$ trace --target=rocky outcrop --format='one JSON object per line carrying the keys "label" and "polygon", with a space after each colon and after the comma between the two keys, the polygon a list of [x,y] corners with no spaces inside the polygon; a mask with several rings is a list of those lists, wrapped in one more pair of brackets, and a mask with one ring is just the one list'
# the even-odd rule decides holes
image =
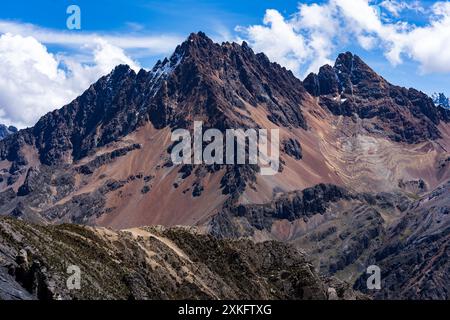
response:
{"label": "rocky outcrop", "polygon": [[27,172],[25,179],[22,185],[18,188],[17,195],[18,196],[17,200],[21,199],[30,206],[41,210],[66,196],[71,192],[75,186],[75,179],[72,173],[61,169],[57,169],[46,166],[41,166],[37,168],[30,167]]}
{"label": "rocky outcrop", "polygon": [[450,112],[440,106],[436,107],[431,99],[425,94],[414,89],[407,89],[392,85],[374,71],[357,56],[348,52],[339,56],[336,61],[334,67],[328,65],[321,68],[318,74],[310,74],[304,81],[304,85],[310,94],[319,98],[319,103],[327,108],[334,114],[349,117],[356,116],[361,119],[371,120],[371,134],[382,134],[394,141],[401,141],[409,143],[416,143],[430,139],[439,139],[441,135],[437,125],[441,122],[450,123]]}
{"label": "rocky outcrop", "polygon": [[399,181],[399,187],[404,190],[408,192],[410,192],[414,194],[422,194],[428,190],[426,183],[421,179],[417,180],[409,181],[402,181],[404,180]]}
{"label": "rocky outcrop", "polygon": [[285,153],[290,156],[297,160],[301,160],[303,157],[301,144],[295,139],[290,138],[288,139],[283,141],[282,146]]}
{"label": "rocky outcrop", "polygon": [[[96,229],[74,225],[44,226],[32,225],[12,219],[1,218],[0,223],[0,299],[116,299],[120,300],[165,299],[287,299],[291,300],[368,299],[354,291],[346,284],[335,279],[321,279],[303,253],[286,244],[274,242],[255,243],[248,240],[231,241],[221,240],[186,229],[144,228],[118,232],[105,229]],[[67,271],[69,266],[77,266],[80,271],[80,289],[71,290],[66,284],[72,273]],[[332,288],[337,292],[332,295],[328,293]]]}
{"label": "rocky outcrop", "polygon": [[[8,186],[14,184],[17,180],[21,174],[23,174],[24,166],[28,165],[28,161],[24,153],[24,147],[27,146],[32,145],[34,140],[30,129],[22,130],[15,134],[9,135],[7,137],[0,141],[0,161],[8,161],[10,164],[9,168],[6,171],[6,168],[2,170],[5,174],[5,170],[8,176],[7,181]],[[2,179],[5,179],[2,174]]]}
{"label": "rocky outcrop", "polygon": [[342,86],[334,68],[328,65],[324,65],[326,66],[321,67],[318,74],[310,73],[305,79],[303,83],[305,88],[310,94],[314,96],[327,95],[333,95],[337,94],[342,90]]}
{"label": "rocky outcrop", "polygon": [[[317,214],[324,214],[330,203],[345,199],[350,199],[351,195],[344,189],[336,186],[322,184],[315,187],[291,193],[283,194],[278,198],[267,204],[259,205],[239,205],[228,208],[216,216],[212,218],[210,225],[211,232],[218,237],[228,237],[251,236],[257,230],[265,230],[270,231],[274,222],[278,220],[284,220],[293,221],[297,219],[310,217]],[[244,219],[248,224],[247,229],[241,229],[239,225],[233,223],[234,218]],[[244,233],[240,234],[241,230]]]}
{"label": "rocky outcrop", "polygon": [[106,164],[113,162],[116,158],[121,157],[126,155],[132,151],[141,149],[142,146],[138,144],[134,144],[129,146],[122,148],[117,149],[109,153],[103,154],[97,157],[93,160],[83,165],[79,166],[76,170],[84,175],[88,175],[94,173],[96,169]]}
{"label": "rocky outcrop", "polygon": [[234,166],[226,166],[226,171],[221,180],[221,185],[223,194],[230,195],[230,204],[235,203],[248,186],[252,186],[256,182],[256,178],[258,167],[254,165],[236,165]]}

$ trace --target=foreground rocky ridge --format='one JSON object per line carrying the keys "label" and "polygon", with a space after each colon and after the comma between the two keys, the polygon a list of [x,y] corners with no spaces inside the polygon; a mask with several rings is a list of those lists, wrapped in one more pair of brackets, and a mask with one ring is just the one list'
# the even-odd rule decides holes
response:
{"label": "foreground rocky ridge", "polygon": [[[8,218],[0,218],[0,299],[171,299],[367,299],[362,295],[352,290],[349,285],[335,279],[321,279],[303,253],[288,245],[276,242],[254,243],[248,240],[219,240],[188,228],[166,229],[161,227],[143,228],[117,232],[106,229],[85,227],[74,225],[44,226],[34,225]],[[81,290],[67,290],[66,281],[71,274],[66,274],[67,266],[77,265],[81,271]]]}

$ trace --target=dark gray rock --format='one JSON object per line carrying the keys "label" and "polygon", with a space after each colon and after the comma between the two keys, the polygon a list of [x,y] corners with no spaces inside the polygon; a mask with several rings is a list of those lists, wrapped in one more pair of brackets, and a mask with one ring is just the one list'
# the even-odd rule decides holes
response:
{"label": "dark gray rock", "polygon": [[290,156],[297,160],[301,160],[303,157],[301,143],[296,140],[291,138],[286,140],[282,142],[283,147],[283,151]]}

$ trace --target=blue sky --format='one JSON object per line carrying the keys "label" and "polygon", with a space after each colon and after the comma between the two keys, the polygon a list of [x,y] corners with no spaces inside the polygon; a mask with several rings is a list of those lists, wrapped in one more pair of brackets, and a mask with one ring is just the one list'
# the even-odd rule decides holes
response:
{"label": "blue sky", "polygon": [[[22,126],[31,125],[39,116],[68,102],[93,81],[116,63],[130,63],[136,68],[151,68],[157,59],[167,56],[190,32],[203,31],[217,41],[240,41],[244,39],[257,51],[265,51],[269,58],[291,69],[301,78],[325,63],[331,63],[340,52],[351,51],[359,55],[378,72],[393,83],[409,87],[415,87],[428,93],[441,92],[450,93],[450,43],[450,1],[352,0],[301,1],[283,0],[237,1],[233,0],[211,1],[176,0],[172,1],[142,0],[70,0],[2,1],[0,16],[0,58],[20,80],[20,85],[13,80],[0,82],[0,122]],[[81,8],[81,30],[66,30],[67,7],[74,4]],[[19,91],[14,94],[4,92],[6,88]],[[36,88],[35,82],[43,83],[44,89]],[[378,17],[367,9],[374,8]],[[39,101],[41,105],[31,104],[32,100]],[[15,95],[27,97],[20,100]],[[23,104],[23,110],[17,108]]]}
{"label": "blue sky", "polygon": [[144,0],[77,0],[40,0],[24,1],[19,0],[2,3],[2,10],[0,14],[1,19],[17,19],[27,22],[47,27],[64,29],[66,25],[66,20],[64,15],[66,8],[72,4],[79,5],[83,11],[83,30],[121,30],[127,27],[128,22],[140,23],[150,31],[157,32],[175,32],[184,33],[201,28],[207,31],[214,31],[215,23],[222,23],[231,29],[238,24],[251,24],[260,22],[267,8],[277,9],[281,12],[288,14],[295,12],[298,1],[275,0],[267,1],[208,1],[178,0],[166,1]]}

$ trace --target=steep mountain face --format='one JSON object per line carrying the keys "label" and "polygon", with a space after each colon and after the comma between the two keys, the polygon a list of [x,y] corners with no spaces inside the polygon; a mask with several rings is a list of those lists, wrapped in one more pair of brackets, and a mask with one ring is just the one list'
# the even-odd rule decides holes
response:
{"label": "steep mountain face", "polygon": [[[46,220],[85,223],[96,223],[97,218],[106,220],[102,224],[120,227],[157,223],[174,224],[192,224],[219,207],[229,198],[238,198],[256,179],[257,168],[242,166],[234,168],[223,166],[172,167],[169,154],[171,129],[192,128],[194,120],[203,120],[205,129],[216,128],[223,131],[228,128],[268,128],[282,126],[286,132],[306,129],[306,121],[300,106],[308,103],[310,96],[292,73],[268,60],[264,54],[255,54],[245,43],[241,46],[234,43],[215,44],[202,33],[193,34],[181,45],[177,47],[171,58],[158,62],[150,73],[142,70],[137,74],[126,66],[119,66],[109,75],[102,78],[72,103],[43,117],[33,128],[22,131],[0,143],[0,157],[3,161],[2,185],[8,200],[12,189],[18,195],[11,201],[5,202],[2,211],[37,221]],[[161,219],[164,215],[149,215],[149,211],[156,211],[155,201],[165,195],[167,201],[159,211],[175,211],[172,216]],[[290,156],[298,159],[301,146],[296,138],[287,139]],[[125,210],[135,212],[137,217],[126,217],[114,215]],[[178,203],[190,203],[193,212],[186,212]],[[209,194],[196,204],[191,205],[201,194]],[[210,203],[210,208],[199,211],[205,201]],[[134,165],[129,168],[130,156],[135,156]],[[81,207],[92,207],[88,213]],[[268,190],[267,197],[273,192]]]}
{"label": "steep mountain face", "polygon": [[[306,128],[306,123],[299,106],[305,98],[306,93],[299,80],[294,77],[292,73],[276,64],[270,62],[264,54],[254,54],[245,42],[241,46],[234,43],[216,44],[202,33],[193,34],[181,45],[176,49],[172,59],[179,59],[179,64],[153,99],[149,111],[152,122],[158,128],[170,125],[174,127],[191,127],[193,118],[202,119],[212,128],[224,129],[256,126],[255,122],[249,117],[242,116],[247,106],[265,108],[268,112],[268,118],[275,124],[286,127]],[[165,66],[166,61],[161,64]]]}
{"label": "steep mountain face", "polygon": [[[100,228],[91,228],[72,225],[42,226],[32,225],[12,219],[0,218],[0,299],[16,300],[41,299],[49,300],[58,299],[199,299],[286,299],[291,300],[368,299],[363,295],[355,292],[347,284],[331,278],[321,278],[301,252],[288,245],[272,242],[256,244],[248,240],[230,241],[218,240],[210,236],[201,234],[194,229],[140,228],[117,232]],[[68,266],[77,266],[80,270],[80,290],[70,290],[66,283],[72,272],[67,273]]]}
{"label": "steep mountain face", "polygon": [[[22,131],[23,140],[36,148],[41,162],[46,165],[70,163],[92,154],[96,148],[104,146],[132,132],[149,118],[155,128],[159,129],[169,126],[175,128],[184,128],[192,126],[194,117],[204,120],[209,127],[218,128],[251,127],[256,125],[249,116],[241,115],[245,105],[265,107],[269,113],[268,118],[277,125],[306,128],[306,123],[299,106],[307,94],[300,82],[292,73],[269,61],[264,54],[255,55],[245,43],[241,46],[227,43],[222,45],[215,44],[202,32],[192,35],[181,45],[175,51],[171,58],[158,62],[150,73],[142,70],[137,74],[127,66],[119,66],[109,75],[102,78],[78,98],[67,106],[46,115],[31,129]],[[14,151],[8,150],[9,142],[1,145],[2,159],[14,159]]]}
{"label": "steep mountain face", "polygon": [[[128,148],[138,143],[156,154],[151,160],[145,154],[140,168],[133,168],[133,173],[115,180],[122,184],[132,176],[146,178],[139,188],[144,191],[150,188],[150,182],[158,179],[155,167],[168,167],[169,130],[177,128],[192,128],[194,119],[204,121],[204,128],[254,128],[280,125],[286,128],[307,128],[300,106],[309,96],[299,80],[290,72],[276,64],[271,63],[263,53],[256,55],[245,43],[241,46],[228,43],[220,45],[214,43],[202,33],[192,35],[176,49],[171,58],[157,63],[151,72],[142,70],[136,75],[128,66],[119,66],[109,75],[102,78],[72,103],[43,117],[33,128],[22,131],[0,144],[0,157],[6,165],[3,179],[5,186],[17,190],[25,180],[26,185],[40,171],[39,166],[58,167],[62,176],[75,173],[66,171],[69,165],[91,161],[102,162],[97,157],[118,149]],[[235,171],[228,168],[206,168],[201,170],[212,174],[218,170],[227,171],[224,180],[214,177],[214,184],[228,194],[247,186],[247,182],[239,176],[246,176],[254,180],[254,169],[243,167]],[[184,190],[203,189],[202,172],[193,172],[196,176]],[[150,142],[145,135],[155,135],[156,130],[160,130],[160,141]],[[169,187],[190,176],[180,172],[183,179],[172,177]],[[39,182],[54,188],[56,181],[46,181],[41,174]],[[51,203],[61,200],[66,194],[51,195]],[[66,184],[65,189],[74,187],[72,181],[62,178]],[[81,170],[81,179],[86,180],[90,176]],[[262,117],[263,123],[254,118],[255,113]],[[226,185],[232,183],[237,186],[230,188]],[[126,143],[132,135],[133,143]],[[82,184],[93,184],[90,179]],[[45,201],[40,206],[45,210]],[[22,196],[29,194],[22,192]],[[31,176],[30,169],[34,170]]]}
{"label": "steep mountain face", "polygon": [[442,122],[446,123],[450,122],[450,112],[441,107],[435,107],[433,100],[425,94],[414,89],[407,89],[392,85],[378,75],[357,56],[346,52],[338,57],[333,68],[327,65],[321,68],[318,74],[311,74],[304,80],[305,88],[314,96],[319,97],[319,103],[336,115],[350,117],[356,115],[365,122],[370,133],[385,135],[390,139],[398,142],[417,143],[430,139],[434,140],[442,137],[438,125]]}
{"label": "steep mountain face", "polygon": [[[34,127],[12,134],[0,142],[0,214],[40,224],[72,223],[108,227],[118,230],[153,225],[175,226],[180,225],[195,226],[228,244],[233,238],[248,237],[258,242],[275,240],[289,243],[307,252],[317,270],[328,276],[336,276],[351,283],[361,282],[368,264],[383,264],[389,289],[375,294],[377,298],[401,297],[403,291],[421,287],[421,292],[407,297],[448,298],[443,271],[447,267],[445,263],[414,269],[414,257],[437,257],[432,261],[441,261],[447,251],[444,219],[449,197],[442,196],[433,207],[428,199],[450,181],[450,114],[421,92],[394,86],[378,75],[358,57],[348,53],[339,56],[334,67],[324,66],[317,75],[312,74],[303,82],[295,78],[291,72],[268,60],[264,54],[255,54],[246,43],[214,43],[202,33],[192,35],[176,49],[171,57],[157,63],[153,69],[136,73],[126,66],[119,66],[108,76],[103,77],[72,103],[43,117]],[[258,165],[174,165],[170,159],[171,131],[180,128],[193,129],[193,121],[203,121],[204,129],[259,128],[280,130],[280,171],[274,176],[260,176]],[[397,270],[413,270],[417,277],[428,270],[435,270],[436,281],[426,286],[407,275],[395,290]],[[431,227],[415,238],[405,237],[421,223]],[[214,294],[220,297],[241,297],[245,294],[234,290]],[[398,264],[390,264],[383,258],[395,254]],[[180,293],[174,290],[168,297],[177,297]],[[157,297],[146,293],[137,297]]]}
{"label": "steep mountain face", "polygon": [[10,126],[8,127],[2,124],[0,124],[0,140],[4,139],[5,137],[9,135],[17,132],[18,130],[14,126]]}

